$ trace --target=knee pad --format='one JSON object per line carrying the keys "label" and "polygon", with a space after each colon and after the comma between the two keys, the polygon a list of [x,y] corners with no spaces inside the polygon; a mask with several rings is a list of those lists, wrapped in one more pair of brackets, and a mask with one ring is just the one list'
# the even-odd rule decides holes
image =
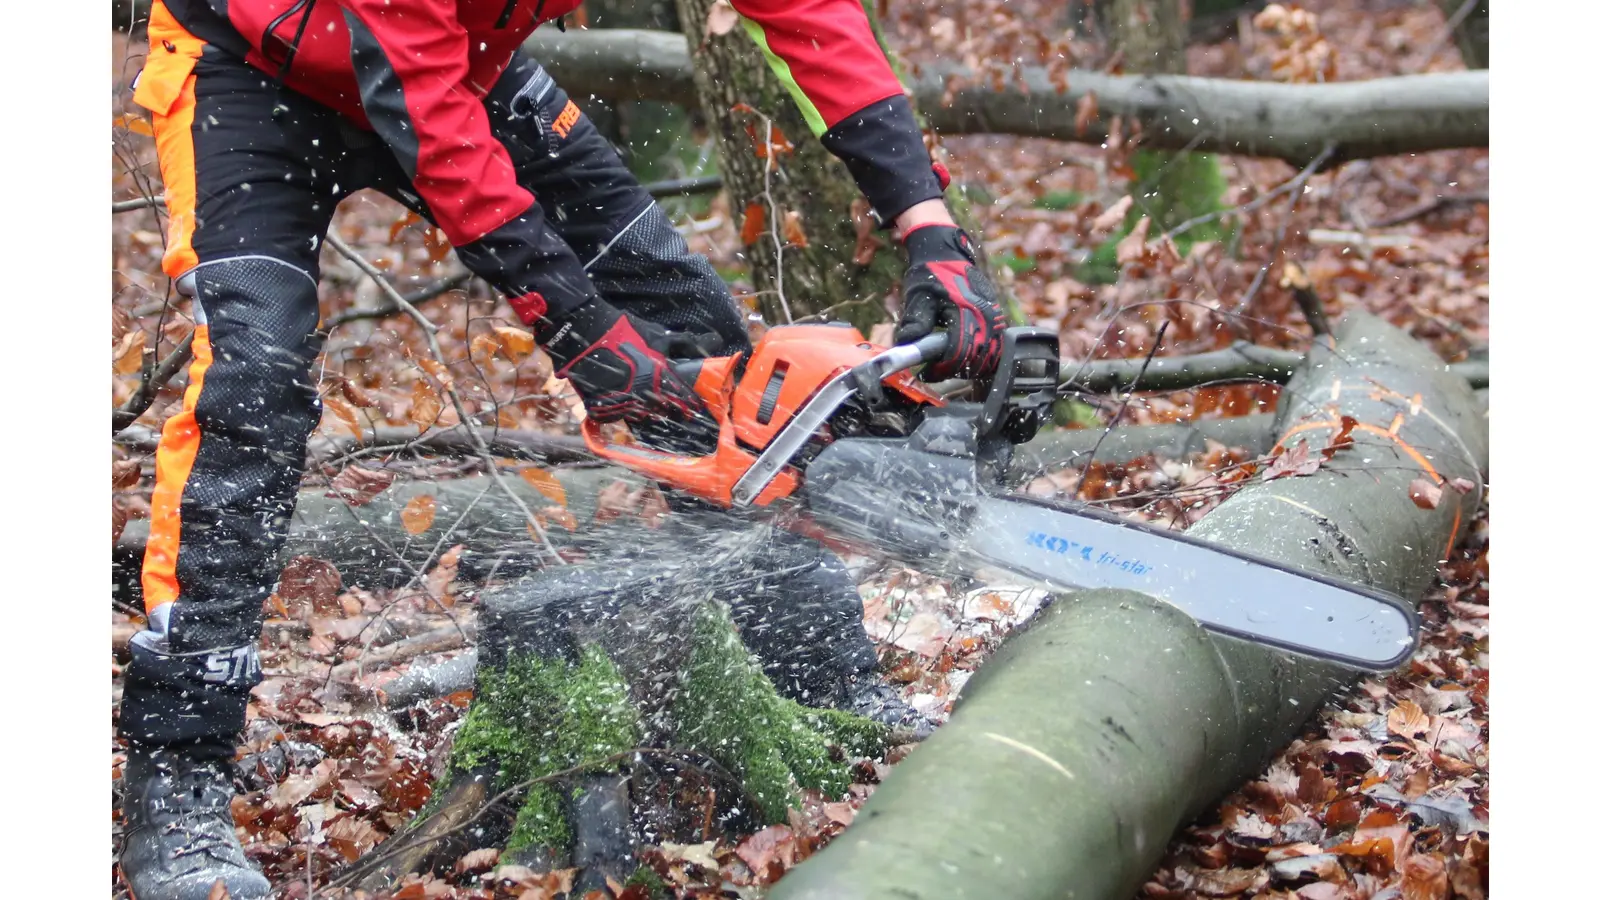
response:
{"label": "knee pad", "polygon": [[[241,425],[271,426],[272,420],[287,416],[296,420],[296,427],[313,428],[319,411],[310,369],[321,347],[316,283],[311,274],[286,262],[265,256],[246,256],[205,263],[185,274],[194,293],[196,321],[207,328],[206,340],[212,361],[207,371],[202,406],[226,420],[239,419]],[[310,423],[298,422],[310,415]]]}

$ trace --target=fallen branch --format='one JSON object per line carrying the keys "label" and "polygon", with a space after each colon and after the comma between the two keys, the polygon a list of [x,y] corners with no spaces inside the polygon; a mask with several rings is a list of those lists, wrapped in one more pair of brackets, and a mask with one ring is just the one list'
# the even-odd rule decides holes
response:
{"label": "fallen branch", "polygon": [[1422,218],[1449,207],[1459,205],[1467,205],[1490,202],[1488,192],[1469,192],[1450,195],[1441,195],[1401,211],[1372,223],[1370,227],[1385,228],[1406,223]]}
{"label": "fallen branch", "polygon": [[[1301,364],[1304,355],[1295,351],[1264,347],[1244,342],[1237,342],[1226,349],[1184,356],[1155,357],[1140,377],[1142,360],[1131,358],[1091,360],[1075,367],[1063,384],[1064,391],[1100,394],[1132,390],[1136,383],[1139,390],[1150,391],[1184,390],[1212,384],[1243,381],[1286,382]],[[1449,366],[1452,371],[1465,377],[1474,388],[1488,385],[1488,360],[1469,360]]]}
{"label": "fallen branch", "polygon": [[[1105,142],[1113,118],[1140,129],[1141,146],[1280,158],[1300,167],[1312,161],[1328,143],[1336,146],[1329,163],[1451,148],[1488,146],[1488,71],[1440,73],[1314,85],[1284,84],[1175,76],[1113,76],[1074,69],[1067,74],[1068,89],[1060,91],[1043,67],[1027,67],[996,91],[989,78],[949,65],[913,74],[909,80],[918,106],[934,129],[944,134],[1000,133],[1096,144]],[[541,29],[522,45],[571,93],[611,99],[642,99],[696,106],[688,43],[683,35],[630,29],[605,29],[558,34]],[[1078,105],[1091,95],[1099,113],[1079,126]]]}
{"label": "fallen branch", "polygon": [[454,624],[442,627],[365,652],[360,658],[333,667],[330,677],[332,681],[351,682],[364,673],[385,668],[425,655],[459,649],[475,638],[477,631],[476,625],[470,622],[458,626]]}
{"label": "fallen branch", "polygon": [[[477,447],[458,426],[425,430],[412,426],[393,426],[385,425],[357,436],[320,436],[312,438],[308,445],[308,457],[314,464],[365,450],[386,449],[408,449],[446,455],[474,455]],[[493,429],[486,432],[485,439],[494,456],[556,464],[594,460],[581,438],[525,430]],[[136,452],[154,452],[161,436],[153,429],[137,427],[127,429],[116,436],[116,444]]]}
{"label": "fallen branch", "polygon": [[[416,305],[467,285],[475,275],[469,272],[460,272],[439,280],[428,286],[403,296],[406,302],[412,305]],[[392,302],[375,307],[362,309],[351,309],[333,316],[323,323],[322,331],[329,332],[342,325],[355,321],[388,317],[403,312],[402,308]]]}

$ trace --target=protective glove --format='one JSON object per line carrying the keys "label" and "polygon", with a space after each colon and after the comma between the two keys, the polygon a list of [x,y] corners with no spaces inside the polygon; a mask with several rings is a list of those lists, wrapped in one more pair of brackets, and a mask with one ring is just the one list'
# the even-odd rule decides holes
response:
{"label": "protective glove", "polygon": [[947,331],[951,342],[945,356],[925,369],[924,378],[929,381],[989,376],[997,369],[1001,349],[1000,334],[1006,324],[995,287],[979,267],[969,237],[960,229],[951,225],[931,224],[914,227],[901,238],[911,260],[904,279],[902,318],[893,336],[897,344],[911,343],[928,335],[937,327]]}
{"label": "protective glove", "polygon": [[558,367],[556,375],[569,380],[582,398],[588,416],[601,423],[622,421],[635,424],[666,422],[714,427],[714,422],[692,387],[674,373],[668,357],[697,358],[706,355],[703,347],[693,337],[670,333],[656,324],[624,314],[603,301],[593,300],[573,312],[542,342]]}

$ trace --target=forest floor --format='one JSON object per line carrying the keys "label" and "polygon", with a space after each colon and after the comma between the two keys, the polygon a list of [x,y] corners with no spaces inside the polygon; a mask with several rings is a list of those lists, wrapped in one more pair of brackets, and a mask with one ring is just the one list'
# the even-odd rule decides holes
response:
{"label": "forest floor", "polygon": [[[1309,176],[1303,189],[1230,217],[1231,230],[1175,256],[1139,239],[1121,242],[1121,271],[1096,277],[1097,220],[1129,194],[1132,166],[1127,150],[986,135],[942,141],[1002,281],[1034,324],[1058,329],[1066,360],[1194,353],[1243,341],[1304,350],[1311,335],[1291,284],[1309,285],[1332,318],[1348,308],[1373,311],[1454,361],[1488,349],[1488,252],[1488,151],[1458,151],[1358,162]],[[1140,897],[1296,897],[1302,900],[1480,898],[1488,891],[1488,517],[1485,505],[1422,603],[1424,646],[1406,668],[1361,681],[1319,712],[1262,774],[1177,835]],[[248,790],[234,805],[247,850],[288,897],[320,896],[328,874],[398,829],[425,801],[470,696],[462,693],[421,704],[401,722],[373,710],[372,692],[419,660],[400,659],[335,679],[332,667],[475,613],[471,590],[453,590],[450,554],[440,553],[423,583],[396,590],[344,589],[337,576],[303,563],[269,602],[263,683],[252,698],[244,741]],[[1307,0],[1316,26],[1290,34],[1245,23],[1236,35],[1190,48],[1190,72],[1225,78],[1346,80],[1461,68],[1434,5],[1396,0]],[[855,557],[869,630],[894,681],[918,708],[941,718],[986,654],[1038,607],[1038,595],[996,584],[966,594],[923,574]],[[346,436],[363,425],[457,424],[418,326],[403,316],[371,314],[385,299],[354,263],[325,249],[320,296],[324,324],[334,322],[318,372],[326,411],[319,433]],[[570,435],[580,406],[541,352],[519,352],[515,317],[478,281],[426,301],[450,378],[471,410],[490,410],[498,427]],[[740,839],[655,848],[648,859],[684,897],[751,896],[839,833],[899,758],[865,762],[845,803],[812,803],[789,822]],[[1045,63],[1060,53],[1085,69],[1107,62],[1091,35],[1052,42],[1037,36],[1054,0],[963,0],[949,17],[891,1],[885,32],[907,67],[942,56]],[[114,217],[113,406],[137,391],[143,352],[163,358],[194,325],[160,271],[164,220],[149,208]],[[1045,472],[1029,487],[1035,494],[1073,493],[1131,516],[1187,527],[1227,493],[1190,490],[1240,454],[1218,446],[1198,456]],[[440,236],[385,198],[364,191],[342,205],[332,230],[406,292],[462,271]],[[1175,392],[1080,398],[1079,427],[1241,415],[1275,408],[1276,385],[1236,384]],[[503,867],[479,853],[447,876],[411,878],[394,898],[558,897],[564,875]],[[396,452],[312,467],[307,484],[341,490],[378,480],[436,478],[482,470],[478,463]],[[682,231],[747,293],[735,218],[722,200],[665,202]],[[154,455],[114,442],[114,542],[127,522],[148,516]],[[160,193],[152,143],[133,122],[117,128],[112,193],[119,200]],[[1224,207],[1241,208],[1299,173],[1279,161],[1219,157]],[[113,53],[114,112],[133,112],[124,98],[143,51],[118,38]],[[181,373],[137,421],[134,431],[156,430],[181,404]],[[111,617],[122,638],[141,623],[138,610],[120,606]],[[112,698],[120,697],[123,650],[113,649]],[[110,746],[115,785],[126,751],[114,736]],[[113,897],[127,895],[113,874]]]}

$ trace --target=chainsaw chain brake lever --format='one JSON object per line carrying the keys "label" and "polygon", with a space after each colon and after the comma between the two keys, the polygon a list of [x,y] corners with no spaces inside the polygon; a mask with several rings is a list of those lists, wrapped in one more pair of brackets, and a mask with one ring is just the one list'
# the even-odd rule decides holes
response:
{"label": "chainsaw chain brake lever", "polygon": [[942,332],[930,335],[916,342],[891,348],[833,378],[799,408],[791,419],[771,440],[753,464],[735,484],[732,490],[732,502],[735,507],[748,506],[801,450],[810,439],[848,399],[860,393],[869,399],[875,395],[882,399],[882,379],[940,357],[948,348],[948,336]]}
{"label": "chainsaw chain brake lever", "polygon": [[977,419],[977,432],[980,439],[1002,434],[1012,444],[1026,443],[1036,434],[1056,398],[1059,374],[1059,340],[1057,335],[1048,329],[1033,327],[1011,327],[1000,331],[1002,344],[1000,359]]}

